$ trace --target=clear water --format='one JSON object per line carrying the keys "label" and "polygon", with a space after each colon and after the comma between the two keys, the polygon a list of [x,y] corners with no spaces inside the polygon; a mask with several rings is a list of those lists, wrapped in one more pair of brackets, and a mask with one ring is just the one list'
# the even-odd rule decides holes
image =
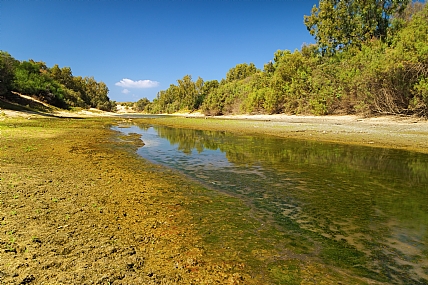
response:
{"label": "clear water", "polygon": [[254,214],[261,222],[274,224],[278,233],[308,245],[294,248],[295,242],[279,246],[289,247],[297,253],[313,255],[330,265],[350,270],[357,275],[382,282],[394,284],[428,284],[428,155],[397,150],[353,146],[284,139],[266,136],[239,136],[224,132],[190,130],[158,126],[143,125],[115,129],[125,133],[139,133],[145,145],[137,151],[144,158],[177,170],[208,187],[237,197],[250,206]]}

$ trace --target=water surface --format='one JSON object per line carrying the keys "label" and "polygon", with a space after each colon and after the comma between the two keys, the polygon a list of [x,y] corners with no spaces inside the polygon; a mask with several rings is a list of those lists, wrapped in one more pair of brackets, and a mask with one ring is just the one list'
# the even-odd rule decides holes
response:
{"label": "water surface", "polygon": [[290,251],[294,254],[308,256],[331,266],[350,271],[357,276],[392,284],[428,284],[428,155],[398,150],[343,145],[257,136],[238,136],[224,132],[190,130],[158,126],[143,125],[117,129],[125,133],[139,133],[145,145],[137,151],[144,158],[177,170],[207,187],[238,197],[250,207],[253,215],[262,224],[268,224],[275,230],[267,237],[262,235],[261,230],[251,232],[251,236],[246,236],[250,247],[250,241],[264,239],[266,243],[271,243],[279,259],[284,255],[290,256]]}

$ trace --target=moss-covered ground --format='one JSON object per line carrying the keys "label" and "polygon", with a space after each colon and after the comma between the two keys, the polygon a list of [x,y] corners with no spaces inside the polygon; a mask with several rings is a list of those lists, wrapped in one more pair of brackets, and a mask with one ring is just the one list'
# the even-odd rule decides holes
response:
{"label": "moss-covered ground", "polygon": [[[148,162],[138,157],[134,151],[142,144],[137,135],[124,136],[112,131],[109,126],[122,122],[122,118],[61,118],[41,116],[11,118],[1,114],[0,126],[0,284],[341,284],[364,284],[369,282],[299,255],[299,241],[290,240],[291,249],[285,249],[282,258],[274,257],[270,244],[261,244],[250,235],[254,231],[271,233],[268,227],[261,227],[261,222],[253,218],[250,209],[238,199],[203,188],[179,174]],[[277,135],[286,132],[274,123],[267,127],[267,122],[249,122],[177,118],[150,119],[149,122],[195,128]],[[313,130],[318,137],[326,134],[321,131]],[[287,238],[272,235],[272,239]]]}

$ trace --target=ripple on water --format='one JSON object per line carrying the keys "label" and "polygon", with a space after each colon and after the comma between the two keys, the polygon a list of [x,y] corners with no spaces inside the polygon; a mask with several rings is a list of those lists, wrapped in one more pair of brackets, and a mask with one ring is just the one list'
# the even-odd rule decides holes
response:
{"label": "ripple on water", "polygon": [[147,125],[140,128],[134,127],[117,129],[124,133],[140,133],[146,145],[137,152],[145,158],[177,170],[208,187],[237,197],[250,207],[252,216],[260,221],[259,230],[248,230],[244,221],[233,226],[249,240],[258,240],[259,247],[263,242],[273,244],[276,250],[268,251],[258,248],[251,249],[267,260],[278,254],[280,248],[287,250],[289,255],[302,253],[310,259],[312,255],[327,265],[346,270],[358,277],[399,284],[428,284],[428,235],[428,155],[395,150],[340,145],[265,137],[236,136],[225,132],[208,132]]}

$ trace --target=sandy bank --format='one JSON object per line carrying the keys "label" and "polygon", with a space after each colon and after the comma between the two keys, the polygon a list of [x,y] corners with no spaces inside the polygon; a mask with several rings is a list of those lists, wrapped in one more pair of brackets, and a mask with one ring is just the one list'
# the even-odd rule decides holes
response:
{"label": "sandy bank", "polygon": [[[428,120],[419,117],[403,116],[392,116],[364,117],[352,115],[312,116],[288,115],[283,114],[269,115],[233,115],[208,117],[199,112],[191,113],[176,113],[153,120],[158,123],[190,128],[239,132],[273,135],[288,138],[306,139],[340,143],[363,145],[410,150],[419,152],[428,153]],[[83,110],[78,112],[60,111],[47,115],[61,117],[78,117],[82,118],[99,117],[114,117],[122,115],[127,115],[132,118],[136,113],[119,113],[104,112],[97,110]],[[44,114],[37,113],[12,111],[2,109],[0,113],[0,120],[9,117],[24,117],[28,118],[39,117]]]}
{"label": "sandy bank", "polygon": [[179,120],[171,118],[156,121],[156,123],[163,123],[171,125],[193,128],[215,130],[227,130],[242,133],[272,135],[286,138],[305,139],[330,142],[372,146],[376,147],[395,148],[428,153],[428,121],[422,118],[405,116],[386,116],[366,118],[352,115],[340,116],[314,116],[276,115],[240,115],[213,117],[205,117],[198,114],[173,114],[188,119],[186,120]]}

